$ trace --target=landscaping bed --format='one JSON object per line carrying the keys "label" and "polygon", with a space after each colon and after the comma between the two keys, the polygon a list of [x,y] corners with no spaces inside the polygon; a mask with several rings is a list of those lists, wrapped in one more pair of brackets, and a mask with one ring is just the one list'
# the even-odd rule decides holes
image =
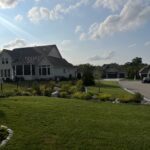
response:
{"label": "landscaping bed", "polygon": [[96,83],[96,85],[92,86],[85,87],[82,81],[80,80],[78,81],[72,81],[60,82],[58,83],[53,81],[45,82],[36,82],[28,84],[20,84],[16,89],[16,85],[12,84],[8,84],[4,85],[4,89],[3,93],[1,93],[0,97],[19,96],[44,96],[53,97],[68,98],[73,99],[71,98],[90,100],[103,101],[107,101],[116,102],[114,101],[125,103],[140,103],[143,99],[142,95],[138,93],[134,95],[127,92],[121,88],[117,82],[105,81],[101,81],[100,83]]}

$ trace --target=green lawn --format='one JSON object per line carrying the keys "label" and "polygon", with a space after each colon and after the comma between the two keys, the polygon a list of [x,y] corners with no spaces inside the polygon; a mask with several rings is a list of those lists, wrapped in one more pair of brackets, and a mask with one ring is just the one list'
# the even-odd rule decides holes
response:
{"label": "green lawn", "polygon": [[150,106],[138,105],[103,103],[99,103],[81,100],[56,99],[45,97],[12,97],[14,98],[0,99],[0,124],[6,125],[14,130],[14,135],[10,142],[6,146],[3,150],[56,150],[54,149],[61,150],[65,149],[72,150],[116,150],[150,150]]}
{"label": "green lawn", "polygon": [[[110,94],[113,98],[131,98],[133,95],[130,93],[129,93],[120,87],[119,83],[116,81],[101,81],[100,84],[100,93],[106,94]],[[93,93],[97,93],[99,92],[99,88],[97,87],[89,87],[89,91]]]}

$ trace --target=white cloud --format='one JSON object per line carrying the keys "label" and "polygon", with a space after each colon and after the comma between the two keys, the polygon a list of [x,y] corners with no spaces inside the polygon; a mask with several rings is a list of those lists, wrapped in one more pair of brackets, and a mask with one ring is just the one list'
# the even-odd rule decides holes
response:
{"label": "white cloud", "polygon": [[107,60],[112,59],[114,57],[115,53],[114,51],[109,51],[108,53],[104,53],[104,54],[100,56],[101,55],[96,55],[88,58],[89,61],[94,61]]}
{"label": "white cloud", "polygon": [[47,19],[52,20],[62,19],[64,15],[69,13],[74,10],[88,3],[88,0],[80,0],[80,1],[76,3],[73,5],[71,5],[67,7],[62,6],[61,4],[57,4],[52,10],[47,9],[49,8],[41,7],[33,7],[30,11],[29,9],[28,15],[28,19],[29,17],[30,21],[35,22],[35,23],[40,21],[43,20]]}
{"label": "white cloud", "polygon": [[130,44],[128,47],[128,48],[132,48],[136,47],[136,43],[132,43],[134,44]]}
{"label": "white cloud", "polygon": [[12,8],[16,6],[21,0],[0,0],[0,8],[4,9],[8,8]]}
{"label": "white cloud", "polygon": [[40,21],[41,20],[48,19],[49,17],[49,10],[47,8],[41,7],[33,7],[28,13],[28,17],[32,23],[33,22],[36,23]]}
{"label": "white cloud", "polygon": [[96,0],[94,4],[94,7],[101,7],[101,6],[105,8],[111,9],[112,11],[116,11],[117,10],[122,6],[125,4],[126,0]]}
{"label": "white cloud", "polygon": [[76,34],[82,32],[82,28],[79,24],[77,27],[76,25],[75,32]]}
{"label": "white cloud", "polygon": [[41,2],[43,0],[35,0],[35,2]]}
{"label": "white cloud", "polygon": [[[117,32],[122,32],[135,29],[136,28],[140,26],[146,22],[150,20],[150,0],[149,3],[145,0],[128,0],[128,1],[123,8],[120,13],[121,14],[115,15],[111,15],[106,18],[103,22],[99,23],[95,23],[90,26],[88,33],[84,33],[81,34],[82,38],[84,34],[84,39],[98,39],[108,35],[112,35]],[[81,37],[80,38],[81,40]]]}
{"label": "white cloud", "polygon": [[15,17],[15,19],[17,22],[21,22],[23,20],[23,16],[19,14]]}
{"label": "white cloud", "polygon": [[150,46],[150,41],[148,41],[143,44],[146,46]]}
{"label": "white cloud", "polygon": [[27,42],[23,39],[16,39],[12,41],[11,41],[3,46],[3,49],[12,49],[16,48],[23,47],[27,46]]}

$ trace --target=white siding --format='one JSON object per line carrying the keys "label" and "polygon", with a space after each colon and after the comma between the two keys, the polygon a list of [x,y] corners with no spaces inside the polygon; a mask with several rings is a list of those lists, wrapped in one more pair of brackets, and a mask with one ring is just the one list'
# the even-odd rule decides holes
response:
{"label": "white siding", "polygon": [[[54,76],[58,76],[62,77],[69,78],[70,74],[74,79],[75,77],[76,70],[72,68],[67,68],[63,67],[61,68],[54,68]],[[65,72],[64,70],[65,68]]]}
{"label": "white siding", "polygon": [[[0,78],[1,76],[1,70],[9,70],[10,68],[10,78],[13,79],[13,74],[12,61],[11,57],[5,52],[2,52],[0,56]],[[6,59],[8,59],[8,63],[6,65]],[[3,64],[2,62],[3,58],[5,63]]]}

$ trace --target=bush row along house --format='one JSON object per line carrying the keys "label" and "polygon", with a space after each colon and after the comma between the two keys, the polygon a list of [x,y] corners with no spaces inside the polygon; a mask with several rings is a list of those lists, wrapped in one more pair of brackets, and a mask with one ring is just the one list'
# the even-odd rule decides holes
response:
{"label": "bush row along house", "polygon": [[29,47],[23,48],[18,48],[11,51],[9,50],[3,50],[0,54],[0,78],[4,80],[8,79],[12,80],[16,79],[33,80],[46,79],[67,78],[75,78],[76,74],[76,70],[74,66],[66,61],[61,55],[56,45],[48,45],[44,46]]}

